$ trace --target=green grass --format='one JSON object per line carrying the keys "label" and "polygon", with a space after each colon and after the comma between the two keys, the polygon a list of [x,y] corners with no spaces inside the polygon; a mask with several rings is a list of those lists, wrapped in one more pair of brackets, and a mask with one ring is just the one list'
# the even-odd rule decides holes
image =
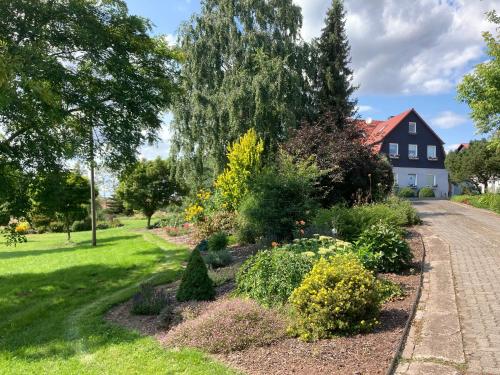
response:
{"label": "green grass", "polygon": [[12,248],[0,243],[0,374],[231,374],[235,373],[196,350],[165,350],[153,339],[103,321],[103,316],[110,306],[131,297],[141,281],[150,280],[155,283],[162,283],[174,280],[180,276],[182,262],[188,257],[185,248],[170,244],[148,233],[134,231],[145,226],[145,220],[123,219],[124,227],[102,231],[98,231],[98,248],[92,248],[89,241],[90,232],[72,233],[73,244],[65,244],[65,234],[30,235],[27,243]]}
{"label": "green grass", "polygon": [[500,194],[486,193],[488,194],[474,195],[456,195],[451,198],[452,201],[468,204],[478,208],[486,209],[500,214]]}

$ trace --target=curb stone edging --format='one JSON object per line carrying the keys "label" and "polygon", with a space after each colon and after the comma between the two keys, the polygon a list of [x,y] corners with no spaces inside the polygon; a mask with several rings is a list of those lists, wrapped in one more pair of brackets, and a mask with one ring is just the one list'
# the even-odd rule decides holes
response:
{"label": "curb stone edging", "polygon": [[422,291],[424,271],[424,267],[426,256],[426,249],[424,241],[421,233],[418,233],[421,243],[423,247],[423,253],[421,261],[420,270],[420,280],[418,285],[417,292],[410,311],[410,316],[409,316],[404,328],[402,337],[401,337],[393,356],[391,363],[389,367],[386,372],[386,375],[392,375],[394,374],[399,363],[400,358],[405,346],[410,329],[417,310],[418,304],[419,303]]}

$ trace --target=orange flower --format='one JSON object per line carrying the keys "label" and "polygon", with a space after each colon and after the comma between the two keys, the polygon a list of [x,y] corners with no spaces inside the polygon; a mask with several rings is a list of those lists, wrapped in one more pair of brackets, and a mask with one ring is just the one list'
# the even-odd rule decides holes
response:
{"label": "orange flower", "polygon": [[273,248],[280,246],[279,245],[279,243],[275,242],[274,240],[271,244]]}
{"label": "orange flower", "polygon": [[305,225],[305,221],[303,220],[302,219],[299,223],[301,224],[299,225]]}

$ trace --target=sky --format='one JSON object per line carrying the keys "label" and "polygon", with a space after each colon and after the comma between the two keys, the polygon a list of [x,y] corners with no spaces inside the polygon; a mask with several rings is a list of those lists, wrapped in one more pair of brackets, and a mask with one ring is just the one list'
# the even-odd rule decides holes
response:
{"label": "sky", "polygon": [[[384,119],[402,112],[409,108],[414,108],[444,141],[446,150],[457,148],[459,144],[481,136],[476,134],[474,126],[469,117],[469,109],[467,105],[456,100],[456,86],[464,75],[472,71],[475,65],[487,60],[482,32],[488,30],[493,32],[494,28],[485,18],[485,12],[494,9],[500,12],[500,0],[345,0],[347,34],[350,41],[354,81],[359,87],[356,93],[359,115],[364,118]],[[153,34],[164,34],[174,43],[179,25],[200,9],[200,0],[126,0],[130,13],[143,16],[150,19],[154,25]],[[294,0],[302,9],[303,18],[302,38],[309,41],[320,34],[326,12],[332,0]],[[169,125],[172,116],[166,115],[160,136],[162,140],[158,145],[144,147],[140,150],[141,156],[148,159],[167,155],[170,136]]]}

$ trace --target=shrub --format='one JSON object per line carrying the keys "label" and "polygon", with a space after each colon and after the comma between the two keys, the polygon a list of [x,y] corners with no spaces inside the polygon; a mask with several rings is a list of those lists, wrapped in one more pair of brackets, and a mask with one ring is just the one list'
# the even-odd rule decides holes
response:
{"label": "shrub", "polygon": [[382,302],[394,300],[405,296],[405,293],[403,289],[400,285],[395,283],[390,280],[386,279],[377,279],[377,286],[380,296]]}
{"label": "shrub", "polygon": [[163,290],[156,290],[151,283],[144,283],[140,285],[140,291],[134,295],[132,302],[132,308],[131,313],[138,315],[155,315],[159,314],[162,309],[166,306],[167,302],[167,296]]}
{"label": "shrub", "polygon": [[408,187],[404,187],[404,188],[399,189],[397,193],[397,196],[403,198],[411,198],[415,197],[415,193],[414,190]]}
{"label": "shrub", "polygon": [[210,308],[195,319],[186,321],[173,328],[167,336],[167,343],[171,345],[193,347],[201,349],[211,353],[226,353],[243,350],[252,347],[266,346],[286,337],[286,320],[276,312],[262,307],[252,300],[232,299],[214,302]]}
{"label": "shrub", "polygon": [[311,270],[314,260],[306,255],[283,250],[266,250],[260,252],[246,260],[241,267],[236,276],[236,293],[252,298],[266,306],[280,305],[285,304],[293,291],[301,282],[306,274]]}
{"label": "shrub", "polygon": [[456,195],[451,198],[452,201],[459,202],[471,205],[475,207],[480,208],[487,209],[500,214],[500,194],[486,193],[479,195]]}
{"label": "shrub", "polygon": [[59,221],[52,221],[49,225],[50,232],[59,233],[65,232],[65,225],[63,222]]}
{"label": "shrub", "polygon": [[307,341],[331,337],[335,334],[355,333],[370,330],[376,325],[380,304],[380,296],[377,289],[377,280],[371,272],[365,269],[359,261],[352,255],[338,255],[327,260],[320,259],[309,274],[293,293],[290,299],[295,319],[289,331]]}
{"label": "shrub", "polygon": [[71,231],[74,232],[86,231],[91,230],[91,222],[90,218],[87,218],[83,220],[74,221],[71,228]]}
{"label": "shrub", "polygon": [[356,247],[364,251],[380,255],[376,269],[382,272],[398,272],[409,266],[412,260],[412,255],[409,247],[404,238],[400,229],[382,222],[380,222],[363,231],[363,232],[356,243]]}
{"label": "shrub", "polygon": [[208,277],[207,268],[198,249],[194,249],[189,258],[187,266],[183,274],[181,282],[176,297],[178,301],[201,300],[213,300],[215,296],[215,291],[212,280]]}
{"label": "shrub", "polygon": [[229,242],[228,236],[223,232],[218,232],[211,235],[208,240],[208,247],[209,251],[216,252],[222,250],[226,248]]}
{"label": "shrub", "polygon": [[196,246],[195,249],[196,249],[201,252],[207,252],[208,250],[208,241],[206,239],[202,239]]}
{"label": "shrub", "polygon": [[421,220],[416,210],[413,206],[410,201],[396,197],[389,197],[384,204],[388,206],[392,210],[398,213],[398,220],[392,223],[393,225],[402,226],[408,226],[420,224]]}
{"label": "shrub", "polygon": [[424,187],[420,189],[418,195],[419,198],[434,198],[435,196],[435,194],[432,188],[426,187]]}
{"label": "shrub", "polygon": [[236,213],[224,210],[217,210],[209,214],[205,215],[203,219],[196,222],[195,225],[195,232],[197,238],[207,238],[216,233],[220,232],[229,233],[233,233],[235,229],[236,225]]}
{"label": "shrub", "polygon": [[29,223],[28,223],[24,221],[22,222],[17,223],[16,228],[15,226],[15,231],[20,234],[22,235],[26,234],[29,230],[30,228]]}
{"label": "shrub", "polygon": [[221,286],[222,285],[230,281],[235,279],[237,270],[238,270],[239,266],[237,265],[233,265],[233,266],[221,268],[217,270],[212,270],[214,269],[208,270],[208,272],[209,276],[213,282],[215,287]]}
{"label": "shrub", "polygon": [[40,227],[47,228],[45,231],[48,231],[48,229],[52,220],[49,216],[46,216],[42,214],[33,214],[31,218],[31,222],[33,227],[38,231],[39,231]]}
{"label": "shrub", "polygon": [[110,227],[110,225],[106,222],[99,222],[97,223],[96,224],[96,229],[102,230],[107,229],[111,228]]}
{"label": "shrub", "polygon": [[291,243],[280,246],[280,249],[291,251],[297,253],[301,253],[309,251],[316,253],[314,254],[326,255],[329,253],[333,253],[338,251],[342,251],[352,247],[350,243],[340,240],[334,238],[329,236],[322,236],[316,235],[311,238],[304,238],[296,239]]}
{"label": "shrub", "polygon": [[162,328],[166,329],[172,326],[172,325],[176,320],[174,305],[169,300],[160,312],[159,311],[158,319],[159,327]]}
{"label": "shrub", "polygon": [[239,212],[241,216],[239,229],[248,233],[254,233],[256,237],[263,237],[267,239],[276,241],[289,240],[293,238],[293,233],[296,227],[296,222],[305,220],[307,222],[316,204],[312,198],[313,188],[313,181],[317,175],[317,168],[310,160],[296,164],[288,156],[281,154],[276,165],[266,169],[257,176],[248,194],[241,204]]}
{"label": "shrub", "polygon": [[207,265],[214,269],[227,266],[227,265],[231,264],[232,260],[232,256],[231,256],[230,252],[225,249],[224,250],[214,251],[209,251],[204,257],[204,259]]}

